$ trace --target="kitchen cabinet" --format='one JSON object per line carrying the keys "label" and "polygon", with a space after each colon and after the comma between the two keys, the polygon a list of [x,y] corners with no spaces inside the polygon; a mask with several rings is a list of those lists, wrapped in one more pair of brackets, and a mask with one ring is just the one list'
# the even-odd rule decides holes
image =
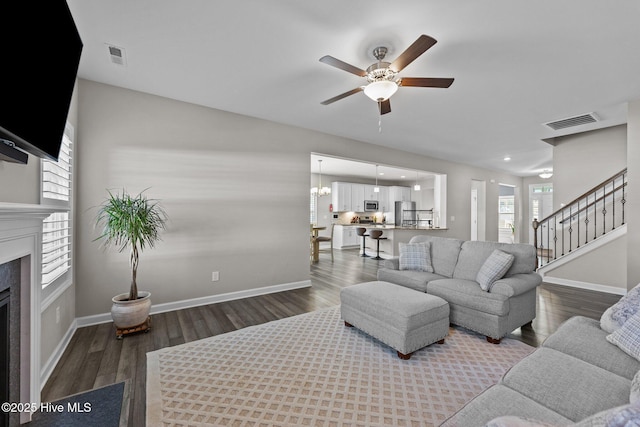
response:
{"label": "kitchen cabinet", "polygon": [[375,200],[379,202],[379,211],[384,212],[388,212],[393,211],[395,199],[390,198],[391,193],[390,188],[404,189],[397,191],[399,195],[397,200],[410,200],[411,193],[409,187],[393,187],[379,186],[380,192],[374,192],[375,185],[341,182],[332,182],[332,202],[334,212],[364,212],[364,200]]}
{"label": "kitchen cabinet", "polygon": [[379,194],[381,193],[377,193],[373,190],[375,189],[375,185],[369,185],[365,184],[364,187],[364,200],[374,200],[379,201]]}
{"label": "kitchen cabinet", "polygon": [[394,209],[393,207],[394,205],[390,203],[389,196],[389,187],[384,186],[380,186],[380,192],[378,193],[379,209],[382,212],[389,212]]}
{"label": "kitchen cabinet", "polygon": [[352,208],[352,183],[336,182],[332,182],[332,198],[333,210],[336,212],[342,212],[355,211]]}
{"label": "kitchen cabinet", "polygon": [[365,184],[351,184],[351,211],[358,212],[364,212],[365,188]]}
{"label": "kitchen cabinet", "polygon": [[390,186],[389,189],[389,204],[394,206],[394,202],[399,201],[408,202],[406,201],[411,201],[411,191],[410,187],[398,186]]}
{"label": "kitchen cabinet", "polygon": [[335,225],[334,232],[334,248],[338,248],[338,249],[351,247],[358,246],[360,237],[357,234],[355,226],[351,226]]}

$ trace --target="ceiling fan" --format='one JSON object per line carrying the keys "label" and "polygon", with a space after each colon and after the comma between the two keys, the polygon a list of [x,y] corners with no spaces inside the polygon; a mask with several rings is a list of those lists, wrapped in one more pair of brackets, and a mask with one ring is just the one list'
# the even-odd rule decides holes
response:
{"label": "ceiling fan", "polygon": [[426,35],[422,35],[412,44],[392,63],[383,61],[388,50],[385,46],[376,47],[373,51],[373,55],[378,61],[364,70],[354,66],[328,55],[320,58],[320,62],[333,66],[361,77],[365,77],[368,83],[324,101],[320,104],[327,105],[362,91],[371,99],[378,103],[379,113],[384,114],[391,112],[391,108],[389,98],[397,91],[398,87],[424,87],[447,88],[453,83],[454,78],[398,77],[398,73],[434,45],[438,41]]}

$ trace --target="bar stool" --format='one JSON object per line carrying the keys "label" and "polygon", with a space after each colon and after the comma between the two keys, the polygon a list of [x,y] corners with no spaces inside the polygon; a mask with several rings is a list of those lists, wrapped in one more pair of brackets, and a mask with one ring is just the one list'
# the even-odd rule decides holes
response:
{"label": "bar stool", "polygon": [[362,236],[362,252],[361,257],[368,257],[370,256],[366,254],[366,251],[365,238],[370,235],[364,233],[366,233],[366,228],[362,227],[358,227],[356,230],[358,236]]}
{"label": "bar stool", "polygon": [[376,257],[371,258],[377,260],[381,260],[384,259],[379,256],[380,240],[385,240],[388,238],[384,237],[381,237],[384,231],[380,230],[371,230],[370,233],[370,237],[373,239],[377,240],[377,250]]}

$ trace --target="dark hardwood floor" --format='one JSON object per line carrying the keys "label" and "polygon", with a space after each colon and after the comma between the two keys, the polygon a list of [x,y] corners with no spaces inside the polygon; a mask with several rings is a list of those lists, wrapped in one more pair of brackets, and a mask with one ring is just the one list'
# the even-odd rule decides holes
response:
{"label": "dark hardwood floor", "polygon": [[[321,254],[319,262],[311,266],[311,287],[159,314],[152,316],[152,329],[147,333],[127,336],[122,340],[116,340],[114,327],[111,323],[81,328],[77,330],[42,392],[42,402],[49,402],[77,393],[127,380],[125,399],[127,407],[128,426],[145,426],[146,372],[146,353],[162,348],[176,345],[266,322],[304,313],[339,304],[339,293],[341,288],[357,283],[376,279],[378,261],[360,257],[356,250],[341,251],[336,250],[333,264],[328,253]],[[582,315],[598,319],[605,309],[617,301],[620,296],[547,284],[539,286],[537,315],[532,327],[514,331],[509,337],[537,346],[564,321],[573,315]]]}

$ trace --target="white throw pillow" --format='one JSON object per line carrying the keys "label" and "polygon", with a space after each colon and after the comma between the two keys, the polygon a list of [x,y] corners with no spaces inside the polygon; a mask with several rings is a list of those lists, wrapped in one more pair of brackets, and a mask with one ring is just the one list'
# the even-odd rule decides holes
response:
{"label": "white throw pillow", "polygon": [[624,323],[631,317],[637,313],[640,306],[640,284],[638,284],[625,295],[615,304],[607,309],[600,318],[601,328],[604,330],[611,333],[623,326]]}
{"label": "white throw pillow", "polygon": [[621,327],[617,322],[613,320],[611,316],[613,310],[613,306],[611,306],[603,313],[600,319],[600,328],[609,333],[612,333]]}
{"label": "white throw pillow", "polygon": [[630,399],[630,403],[633,404],[640,404],[640,371],[638,371],[635,375],[631,382]]}
{"label": "white throw pillow", "polygon": [[494,282],[504,276],[511,266],[514,260],[514,255],[505,252],[497,249],[492,252],[492,253],[487,259],[477,273],[476,280],[480,285],[482,290],[489,292]]}
{"label": "white throw pillow", "polygon": [[640,361],[640,313],[637,313],[631,317],[616,331],[606,337],[608,341],[617,346],[626,353]]}
{"label": "white throw pillow", "polygon": [[399,243],[399,270],[411,270],[428,272],[433,273],[433,268],[431,262],[430,246],[431,247],[430,242],[422,242],[418,243]]}

